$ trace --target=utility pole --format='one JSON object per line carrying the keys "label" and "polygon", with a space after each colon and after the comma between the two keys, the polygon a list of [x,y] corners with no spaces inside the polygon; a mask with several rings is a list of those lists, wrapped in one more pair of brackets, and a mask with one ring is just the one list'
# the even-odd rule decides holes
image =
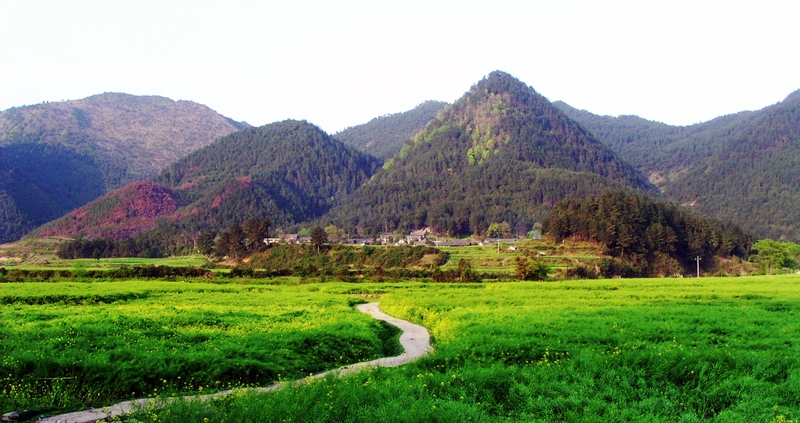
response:
{"label": "utility pole", "polygon": [[697,276],[699,279],[700,275],[700,264],[699,266],[700,261],[702,258],[698,256],[695,260],[696,260],[697,264]]}

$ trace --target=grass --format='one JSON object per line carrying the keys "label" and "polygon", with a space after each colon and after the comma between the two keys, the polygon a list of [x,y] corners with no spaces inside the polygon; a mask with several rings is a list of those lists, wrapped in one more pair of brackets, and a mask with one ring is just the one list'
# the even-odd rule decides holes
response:
{"label": "grass", "polygon": [[[516,258],[534,257],[547,263],[555,270],[565,269],[574,266],[576,261],[593,261],[604,257],[600,247],[593,244],[568,240],[561,244],[554,245],[546,240],[526,240],[511,244],[501,243],[499,251],[496,245],[486,246],[452,247],[440,247],[438,248],[449,255],[449,261],[441,268],[445,270],[457,268],[461,259],[466,260],[472,264],[474,270],[478,272],[514,274],[516,270],[515,263]],[[517,250],[508,250],[513,245]]]}
{"label": "grass", "polygon": [[46,262],[32,263],[24,263],[14,266],[14,268],[25,269],[37,269],[70,270],[80,268],[87,270],[99,270],[113,268],[117,268],[123,266],[150,266],[197,267],[207,266],[209,262],[205,256],[199,255],[192,255],[190,256],[180,256],[164,258],[113,258],[87,259],[54,259]]}
{"label": "grass", "polygon": [[2,412],[23,407],[72,407],[134,396],[149,396],[266,383],[277,378],[286,379],[387,353],[391,331],[348,307],[362,295],[380,296],[381,307],[387,313],[428,326],[435,344],[435,353],[400,368],[365,371],[342,379],[330,378],[260,396],[248,391],[206,403],[182,401],[140,411],[128,419],[140,421],[207,421],[211,422],[332,421],[356,422],[393,421],[509,421],[798,422],[800,412],[800,275],[727,278],[601,280],[533,283],[441,284],[436,283],[267,285],[232,283],[216,285],[178,282],[32,283],[0,285],[0,345],[2,349]]}
{"label": "grass", "polygon": [[474,270],[478,272],[497,272],[511,274],[515,273],[515,258],[525,256],[519,251],[508,251],[508,245],[502,244],[499,255],[497,246],[480,246],[458,247],[439,247],[439,249],[448,254],[449,258],[448,262],[442,267],[443,270],[456,269],[461,259],[469,261],[472,265]]}
{"label": "grass", "polygon": [[206,391],[239,386],[266,385],[281,379],[295,379],[311,373],[386,355],[393,331],[350,307],[355,298],[346,294],[324,292],[317,286],[285,286],[128,281],[108,283],[19,283],[0,285],[0,413],[26,409],[65,409],[102,404],[121,399],[170,393]]}
{"label": "grass", "polygon": [[303,421],[535,421],[639,421],[796,422],[800,417],[800,276],[778,277],[610,280],[549,283],[506,283],[461,285],[415,284],[360,286],[363,290],[380,291],[383,311],[429,326],[435,342],[436,353],[401,368],[368,371],[343,379],[332,378],[266,395],[244,394],[208,403],[182,402],[136,414],[138,420],[244,422]]}

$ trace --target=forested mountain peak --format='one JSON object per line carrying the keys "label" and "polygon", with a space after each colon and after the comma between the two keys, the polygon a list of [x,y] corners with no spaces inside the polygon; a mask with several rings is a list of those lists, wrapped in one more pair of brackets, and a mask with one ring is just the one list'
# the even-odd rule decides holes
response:
{"label": "forested mountain peak", "polygon": [[[220,180],[241,177],[260,177],[266,172],[279,172],[288,182],[312,183],[308,179],[317,178],[316,183],[327,186],[333,191],[326,191],[326,198],[339,195],[353,190],[372,174],[378,165],[378,161],[334,139],[318,127],[306,121],[286,120],[259,127],[249,128],[233,134],[176,162],[160,174],[157,181],[173,187],[189,186],[195,187],[199,184],[208,184]],[[336,174],[338,169],[343,166],[345,170],[353,171],[361,176]],[[357,178],[346,182],[347,187],[332,187],[351,177]]]}
{"label": "forested mountain peak", "polygon": [[437,141],[447,143],[452,156],[448,168],[480,165],[491,160],[505,161],[509,160],[526,162],[541,168],[560,168],[581,172],[589,172],[615,179],[621,179],[634,186],[645,188],[649,183],[609,149],[529,86],[505,72],[495,71],[475,85],[460,99],[451,106],[447,106],[402,150],[400,159],[408,155],[410,151],[420,145]]}
{"label": "forested mountain peak", "polygon": [[[81,234],[92,237],[126,237],[150,230],[145,236],[156,239],[160,249],[171,242],[186,242],[203,230],[217,230],[255,218],[269,218],[277,225],[291,224],[318,218],[365,182],[379,166],[379,160],[359,152],[332,138],[316,126],[305,121],[288,120],[259,127],[247,128],[224,137],[176,162],[160,174],[154,182],[133,184],[97,200],[48,226],[47,232],[64,236]],[[150,212],[122,216],[112,204],[123,204],[118,199],[122,194],[128,203],[147,204],[142,209]],[[95,229],[91,222],[114,222]],[[149,219],[138,218],[145,214]]]}
{"label": "forested mountain peak", "polygon": [[787,96],[784,101],[785,103],[792,102],[800,101],[800,89],[798,89]]}
{"label": "forested mountain peak", "polygon": [[644,178],[537,92],[509,74],[497,71],[492,73],[476,84],[452,105],[446,106],[390,160],[374,178],[357,192],[353,199],[333,211],[330,219],[351,231],[363,231],[430,226],[440,232],[454,234],[481,233],[493,222],[507,221],[529,228],[546,214],[547,209],[565,196],[583,196],[609,187],[649,189],[650,185]]}

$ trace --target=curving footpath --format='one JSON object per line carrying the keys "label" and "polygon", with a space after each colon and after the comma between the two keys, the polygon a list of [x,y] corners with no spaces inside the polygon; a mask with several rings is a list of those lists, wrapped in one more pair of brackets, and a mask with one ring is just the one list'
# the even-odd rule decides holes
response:
{"label": "curving footpath", "polygon": [[[256,392],[271,392],[289,385],[301,385],[309,381],[323,378],[329,375],[341,376],[359,371],[366,368],[383,367],[396,367],[417,359],[431,351],[430,339],[428,331],[425,327],[387,315],[379,310],[378,303],[368,303],[356,306],[358,310],[368,314],[376,319],[386,321],[402,330],[400,341],[405,353],[395,357],[389,357],[358,363],[310,376],[306,378],[292,382],[277,383],[266,387],[252,388]],[[140,399],[121,402],[107,407],[99,408],[53,416],[38,420],[37,423],[93,423],[99,420],[104,420],[111,416],[120,416],[130,413],[132,409],[141,408],[154,403],[156,399]],[[203,401],[229,395],[236,390],[229,390],[206,395],[188,396],[186,398]],[[178,399],[170,398],[166,401]]]}

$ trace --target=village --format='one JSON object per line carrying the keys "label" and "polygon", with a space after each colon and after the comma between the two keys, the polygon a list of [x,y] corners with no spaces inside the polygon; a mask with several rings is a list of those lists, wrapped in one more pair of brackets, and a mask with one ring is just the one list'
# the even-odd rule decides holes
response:
{"label": "village", "polygon": [[[327,242],[331,244],[366,245],[409,246],[461,247],[477,245],[485,246],[490,245],[515,243],[523,238],[510,238],[459,239],[449,238],[443,239],[434,235],[429,227],[405,234],[384,233],[375,238],[344,238],[338,239],[332,238]],[[264,242],[269,245],[273,245],[282,243],[293,244],[312,243],[311,236],[302,236],[298,234],[281,234],[275,237],[266,238]]]}

